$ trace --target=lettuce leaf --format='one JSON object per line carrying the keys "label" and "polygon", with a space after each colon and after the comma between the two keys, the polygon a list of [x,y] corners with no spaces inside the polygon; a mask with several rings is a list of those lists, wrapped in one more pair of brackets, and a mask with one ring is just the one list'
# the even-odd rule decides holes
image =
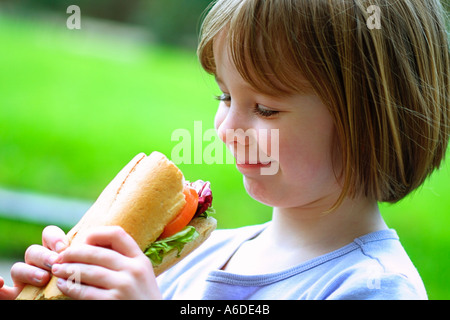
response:
{"label": "lettuce leaf", "polygon": [[186,226],[184,229],[174,235],[161,240],[156,241],[148,248],[144,252],[151,261],[154,266],[162,263],[164,256],[169,252],[175,249],[178,250],[177,256],[178,257],[185,244],[197,238],[199,234],[198,233],[193,226]]}
{"label": "lettuce leaf", "polygon": [[215,209],[211,206],[198,216],[200,217],[207,218],[209,215],[214,214],[215,214]]}

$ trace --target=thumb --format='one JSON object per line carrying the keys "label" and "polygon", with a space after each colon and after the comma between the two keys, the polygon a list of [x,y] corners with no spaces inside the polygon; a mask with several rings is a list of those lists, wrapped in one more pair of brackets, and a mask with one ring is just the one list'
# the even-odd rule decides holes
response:
{"label": "thumb", "polygon": [[43,246],[49,249],[58,253],[62,251],[68,246],[69,242],[63,230],[55,226],[48,226],[43,230],[42,235],[42,240]]}

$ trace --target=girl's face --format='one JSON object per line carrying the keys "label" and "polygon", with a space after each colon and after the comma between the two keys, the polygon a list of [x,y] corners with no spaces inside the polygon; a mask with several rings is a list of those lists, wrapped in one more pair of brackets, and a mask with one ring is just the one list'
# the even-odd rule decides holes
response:
{"label": "girl's face", "polygon": [[[296,207],[313,207],[324,205],[327,209],[335,202],[340,191],[335,172],[340,173],[340,164],[336,160],[339,156],[336,152],[332,152],[336,147],[335,130],[332,118],[327,108],[315,94],[295,94],[287,96],[271,96],[255,91],[241,76],[230,59],[227,48],[219,38],[214,45],[214,56],[216,64],[216,80],[223,94],[219,98],[220,102],[215,119],[215,127],[219,136],[236,158],[237,169],[243,174],[245,187],[250,196],[260,202],[273,207],[291,208]],[[240,139],[236,138],[244,132],[257,133],[254,138]],[[270,174],[261,174],[265,168]],[[337,154],[336,159],[332,159],[332,154]],[[262,138],[267,132],[267,139]],[[236,135],[230,135],[234,131]]]}

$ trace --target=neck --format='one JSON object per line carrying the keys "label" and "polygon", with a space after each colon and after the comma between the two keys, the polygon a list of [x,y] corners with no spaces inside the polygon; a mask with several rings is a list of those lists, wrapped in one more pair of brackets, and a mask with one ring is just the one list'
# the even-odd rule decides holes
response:
{"label": "neck", "polygon": [[378,210],[377,203],[364,200],[347,200],[336,210],[327,214],[323,214],[328,208],[318,206],[305,208],[274,208],[272,223],[257,237],[242,244],[236,252],[223,268],[231,272],[236,272],[242,274],[264,274],[276,272],[287,269],[305,262],[319,256],[336,250],[352,242],[355,238],[371,232],[387,228]]}
{"label": "neck", "polygon": [[380,214],[376,201],[370,201],[364,198],[355,200],[347,199],[336,210],[329,213],[323,213],[327,208],[319,206],[304,208],[274,208],[272,222],[271,226],[268,230],[270,237],[278,243],[282,243],[290,246],[306,248],[327,252],[341,247],[351,242],[356,238],[365,234],[387,228]]}

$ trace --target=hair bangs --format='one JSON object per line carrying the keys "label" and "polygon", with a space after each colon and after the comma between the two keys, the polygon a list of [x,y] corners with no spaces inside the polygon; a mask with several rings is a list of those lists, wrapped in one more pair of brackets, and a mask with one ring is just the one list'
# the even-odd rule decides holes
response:
{"label": "hair bangs", "polygon": [[[296,47],[298,39],[289,37],[292,35],[284,20],[284,16],[279,15],[276,6],[280,6],[271,1],[231,1],[235,5],[230,5],[228,15],[221,14],[224,21],[209,21],[205,20],[204,29],[209,35],[204,35],[203,40],[199,47],[199,56],[201,64],[206,71],[215,75],[216,71],[213,48],[214,38],[220,35],[226,37],[224,43],[227,48],[222,48],[229,51],[231,59],[242,78],[258,91],[271,95],[302,93],[312,92],[313,88],[300,72],[304,66],[300,65],[296,55]],[[225,16],[230,17],[225,21]]]}

